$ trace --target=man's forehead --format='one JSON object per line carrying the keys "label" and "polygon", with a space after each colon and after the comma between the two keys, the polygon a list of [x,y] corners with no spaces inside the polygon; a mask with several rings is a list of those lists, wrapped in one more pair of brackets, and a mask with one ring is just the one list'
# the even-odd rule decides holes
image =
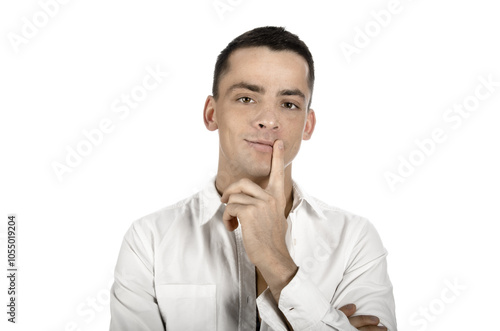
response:
{"label": "man's forehead", "polygon": [[[263,70],[263,68],[269,68],[275,74],[277,73],[273,70],[279,66],[290,80],[284,83],[289,86],[276,86],[276,88],[283,89],[294,89],[308,87],[308,82],[309,68],[305,59],[300,55],[292,51],[286,50],[272,50],[265,46],[247,47],[235,50],[228,58],[228,66],[221,78],[221,85],[225,85],[225,89],[234,89],[234,85],[243,80],[248,83],[258,86],[262,86],[265,82],[260,79],[259,73],[268,76],[267,78],[280,78],[275,76],[269,77],[268,71]],[[245,74],[245,78],[240,76]]]}

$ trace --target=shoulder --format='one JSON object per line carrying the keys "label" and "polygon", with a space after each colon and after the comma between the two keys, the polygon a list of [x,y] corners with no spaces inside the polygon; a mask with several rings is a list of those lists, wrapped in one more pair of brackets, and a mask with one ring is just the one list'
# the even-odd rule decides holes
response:
{"label": "shoulder", "polygon": [[326,220],[328,224],[343,225],[347,225],[355,227],[362,227],[369,222],[368,219],[345,209],[340,208],[334,205],[317,198],[314,194],[309,194],[307,187],[305,188],[295,180],[293,180],[294,198],[305,200],[308,210],[308,215],[316,215],[319,219]]}
{"label": "shoulder", "polygon": [[346,270],[351,270],[363,266],[369,266],[370,261],[378,261],[389,254],[384,246],[380,236],[373,223],[367,218],[324,202],[318,199],[314,198],[317,205],[324,215],[325,228],[330,245],[339,249],[346,253]]}
{"label": "shoulder", "polygon": [[359,230],[371,225],[370,221],[366,217],[324,201],[301,191],[301,194],[307,203],[310,212],[316,215],[327,224],[336,228],[341,227],[345,230],[347,228],[354,230],[357,229]]}
{"label": "shoulder", "polygon": [[313,214],[318,215],[318,219],[313,223],[328,239],[331,242],[337,243],[353,249],[357,246],[369,246],[380,251],[384,251],[380,237],[373,223],[366,217],[324,201],[308,194],[302,193],[308,203],[310,210],[307,214],[309,215]]}

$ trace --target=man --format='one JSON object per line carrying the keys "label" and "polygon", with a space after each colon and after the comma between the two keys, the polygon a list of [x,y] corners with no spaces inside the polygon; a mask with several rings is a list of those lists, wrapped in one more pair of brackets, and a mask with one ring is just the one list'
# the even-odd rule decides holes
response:
{"label": "man", "polygon": [[207,96],[203,115],[207,130],[219,132],[219,160],[217,174],[202,191],[173,205],[135,221],[125,235],[115,272],[115,282],[111,291],[111,330],[387,330],[396,331],[392,286],[387,273],[386,252],[374,227],[366,219],[326,204],[306,194],[291,177],[292,162],[299,150],[301,141],[310,139],[315,127],[315,112],[310,108],[314,82],[313,59],[307,47],[297,36],[277,27],[262,27],[249,31],[233,40],[219,55],[215,69],[212,96]]}

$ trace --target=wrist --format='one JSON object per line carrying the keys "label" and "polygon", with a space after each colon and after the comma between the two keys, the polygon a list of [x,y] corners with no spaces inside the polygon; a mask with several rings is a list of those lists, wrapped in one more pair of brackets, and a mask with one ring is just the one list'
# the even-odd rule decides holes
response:
{"label": "wrist", "polygon": [[266,281],[272,294],[278,304],[280,294],[282,290],[293,278],[298,271],[298,267],[290,257],[289,258],[281,259],[273,263],[269,263],[265,265],[257,267]]}

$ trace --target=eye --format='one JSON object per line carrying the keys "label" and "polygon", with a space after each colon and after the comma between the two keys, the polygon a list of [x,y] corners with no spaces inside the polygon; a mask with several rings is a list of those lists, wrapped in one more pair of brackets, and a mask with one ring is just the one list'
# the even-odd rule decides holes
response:
{"label": "eye", "polygon": [[293,103],[289,102],[286,102],[281,105],[288,109],[301,109],[298,106]]}
{"label": "eye", "polygon": [[252,102],[254,102],[254,100],[252,98],[248,97],[242,97],[240,98],[239,98],[236,100],[242,102],[240,103],[248,104]]}

